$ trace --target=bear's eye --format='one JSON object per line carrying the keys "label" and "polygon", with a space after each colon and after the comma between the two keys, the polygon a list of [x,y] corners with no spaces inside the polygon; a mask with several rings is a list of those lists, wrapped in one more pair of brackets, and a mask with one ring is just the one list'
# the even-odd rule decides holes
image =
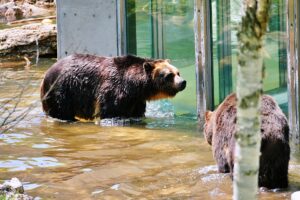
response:
{"label": "bear's eye", "polygon": [[180,74],[181,73],[177,72],[177,75],[180,76]]}
{"label": "bear's eye", "polygon": [[158,74],[159,79],[160,78],[164,78],[165,74],[162,72]]}
{"label": "bear's eye", "polygon": [[174,76],[174,74],[172,73],[170,73],[166,75],[165,78],[166,81],[172,81]]}

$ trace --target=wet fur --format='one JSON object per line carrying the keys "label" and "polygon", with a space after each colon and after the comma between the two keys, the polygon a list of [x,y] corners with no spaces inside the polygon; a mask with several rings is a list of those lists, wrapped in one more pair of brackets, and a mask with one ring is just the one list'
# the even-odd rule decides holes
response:
{"label": "wet fur", "polygon": [[[271,189],[274,188],[286,188],[288,185],[288,163],[290,158],[289,135],[289,129],[286,117],[272,97],[267,95],[263,95],[261,107],[261,136],[262,138],[260,152],[261,150],[259,174],[259,186]],[[204,126],[204,132],[207,142],[212,145],[213,155],[218,166],[219,171],[223,173],[233,173],[234,163],[234,152],[235,142],[234,135],[236,132],[236,106],[237,102],[235,94],[231,94],[224,100],[214,112],[206,112],[206,122]]]}
{"label": "wet fur", "polygon": [[47,115],[60,119],[73,121],[77,118],[92,120],[95,118],[105,118],[122,117],[126,118],[135,117],[143,117],[145,112],[146,102],[160,93],[168,94],[169,89],[171,94],[162,97],[172,97],[174,93],[172,86],[168,87],[166,90],[162,91],[160,84],[168,84],[161,82],[158,83],[159,79],[153,80],[153,72],[157,63],[167,62],[163,60],[146,59],[134,56],[112,57],[103,57],[90,55],[76,54],[60,60],[51,67],[47,72],[41,86],[41,97],[43,108]]}

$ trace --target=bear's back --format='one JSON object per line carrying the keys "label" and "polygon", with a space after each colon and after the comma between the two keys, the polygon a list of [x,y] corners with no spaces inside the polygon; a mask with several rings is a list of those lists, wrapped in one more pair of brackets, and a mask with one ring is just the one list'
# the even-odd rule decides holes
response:
{"label": "bear's back", "polygon": [[[234,94],[230,94],[232,95],[227,96],[224,101],[220,104],[214,113],[214,120],[210,123],[214,123],[213,126],[213,132],[215,136],[213,136],[213,142],[218,142],[223,143],[225,139],[226,143],[227,142],[233,139],[233,134],[235,134],[236,124],[236,111],[237,113],[236,106],[237,102],[236,99],[236,95]],[[222,139],[218,137],[220,137],[221,134]]]}
{"label": "bear's back", "polygon": [[45,76],[45,83],[53,84],[56,81],[58,81],[58,78],[63,76],[64,80],[70,73],[71,76],[71,70],[73,78],[77,75],[83,72],[85,73],[89,73],[91,74],[97,72],[95,71],[100,71],[103,66],[102,63],[106,60],[110,58],[106,57],[102,57],[90,55],[80,54],[74,54],[59,60],[48,69]]}
{"label": "bear's back", "polygon": [[[262,139],[267,137],[271,137],[275,139],[279,139],[283,141],[288,141],[289,137],[289,133],[288,128],[289,130],[287,119],[285,115],[280,108],[274,99],[274,98],[268,95],[262,95],[261,104],[261,123]],[[228,96],[225,99],[218,107],[214,113],[215,119],[210,123],[213,123],[214,130],[213,132],[218,134],[225,133],[227,135],[222,137],[232,137],[232,134],[235,134],[236,130],[236,126],[237,118],[236,116],[237,112],[237,100],[236,95],[237,94],[233,93]]]}
{"label": "bear's back", "polygon": [[261,113],[261,123],[262,139],[267,138],[273,138],[278,140],[287,141],[289,140],[289,129],[287,119],[285,115],[272,97],[268,95],[264,95],[262,96]]}

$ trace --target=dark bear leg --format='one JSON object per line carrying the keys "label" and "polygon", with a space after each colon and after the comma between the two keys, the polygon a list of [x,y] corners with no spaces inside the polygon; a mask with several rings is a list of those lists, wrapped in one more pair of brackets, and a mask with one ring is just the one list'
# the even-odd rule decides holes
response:
{"label": "dark bear leg", "polygon": [[65,111],[64,113],[61,109],[60,111],[56,110],[53,109],[53,110],[50,109],[47,113],[49,116],[63,120],[70,121],[76,121],[74,114],[70,113],[70,112],[65,110]]}
{"label": "dark bear leg", "polygon": [[229,173],[230,172],[230,168],[228,164],[229,163],[220,162],[218,162],[218,171],[222,173]]}
{"label": "dark bear leg", "polygon": [[232,153],[231,157],[228,162],[229,164],[229,166],[230,176],[233,181],[233,177],[234,173],[233,175],[234,171],[234,160],[233,156],[234,156]]}
{"label": "dark bear leg", "polygon": [[75,121],[75,117],[74,112],[72,107],[72,103],[69,99],[69,101],[64,98],[63,99],[63,95],[56,95],[51,92],[45,96],[44,96],[42,100],[43,106],[44,107],[48,109],[44,111],[49,115],[49,116],[60,119],[70,121]]}
{"label": "dark bear leg", "polygon": [[262,151],[261,149],[262,154],[260,158],[259,181],[259,187],[265,187],[270,189],[279,188],[286,188],[288,185],[288,165],[289,159],[290,149],[288,144],[282,141],[270,141],[262,140]]}
{"label": "dark bear leg", "polygon": [[223,152],[215,154],[215,159],[217,163],[218,167],[218,171],[222,173],[228,173],[230,172],[230,168],[226,158],[225,159],[225,155],[226,154],[222,155]]}
{"label": "dark bear leg", "polygon": [[136,103],[132,111],[132,114],[130,114],[134,117],[138,117],[136,118],[143,117],[144,117],[144,114],[146,110],[146,102],[139,102],[141,103]]}

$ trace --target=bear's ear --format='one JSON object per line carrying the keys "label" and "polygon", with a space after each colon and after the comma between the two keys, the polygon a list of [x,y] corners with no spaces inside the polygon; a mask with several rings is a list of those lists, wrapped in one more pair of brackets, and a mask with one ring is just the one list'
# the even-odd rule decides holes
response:
{"label": "bear's ear", "polygon": [[143,65],[144,70],[147,72],[151,72],[152,71],[154,67],[153,63],[149,62],[144,62]]}
{"label": "bear's ear", "polygon": [[166,62],[170,63],[171,62],[170,59],[165,59]]}
{"label": "bear's ear", "polygon": [[210,119],[213,113],[214,112],[208,111],[206,111],[205,114],[205,122],[208,122]]}

